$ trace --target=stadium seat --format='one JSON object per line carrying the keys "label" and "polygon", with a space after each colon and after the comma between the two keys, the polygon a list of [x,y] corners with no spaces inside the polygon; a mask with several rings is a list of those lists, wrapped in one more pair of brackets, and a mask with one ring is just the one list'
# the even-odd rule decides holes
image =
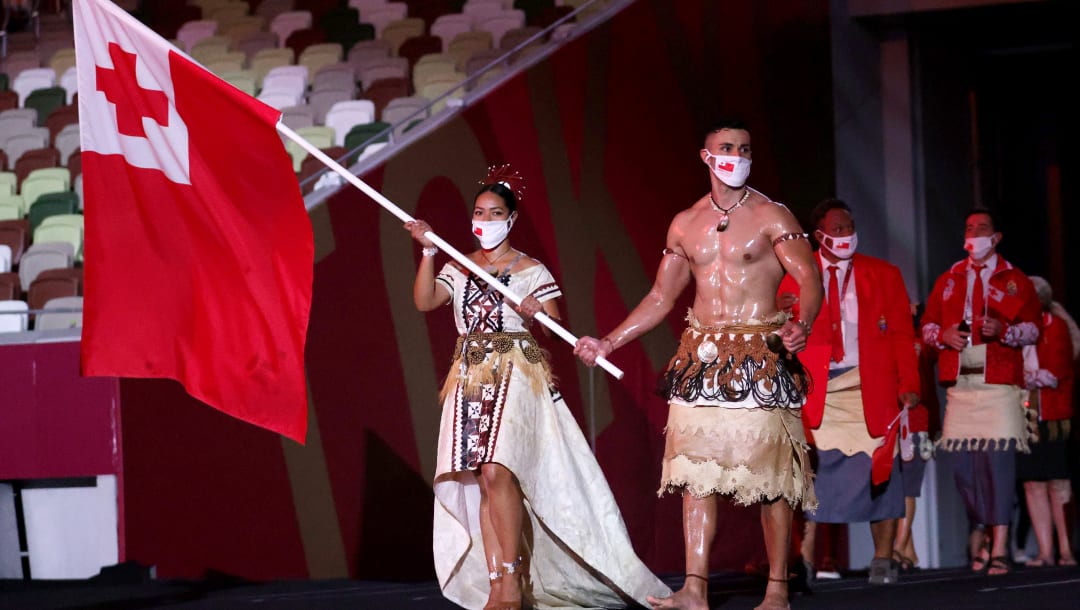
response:
{"label": "stadium seat", "polygon": [[355,90],[357,86],[357,82],[355,74],[355,69],[349,64],[342,62],[337,62],[322,67],[312,78],[311,88],[312,92],[322,89],[350,89]]}
{"label": "stadium seat", "polygon": [[264,49],[256,52],[249,63],[249,67],[255,74],[257,84],[261,87],[261,84],[266,75],[271,69],[282,66],[293,65],[295,54],[291,48],[274,48],[272,49]]}
{"label": "stadium seat", "polygon": [[315,126],[315,118],[314,109],[307,105],[298,105],[281,109],[282,115],[281,119],[284,124],[295,131],[303,128]]}
{"label": "stadium seat", "polygon": [[327,113],[325,123],[327,127],[333,128],[335,135],[334,145],[343,146],[346,134],[356,125],[371,123],[375,120],[375,106],[371,100],[364,99],[362,100],[350,100],[338,102],[331,107]]}
{"label": "stadium seat", "polygon": [[7,155],[9,165],[13,167],[20,157],[28,150],[39,149],[48,145],[49,137],[48,129],[44,127],[35,127],[30,130],[5,137],[0,143],[0,147],[4,150]]}
{"label": "stadium seat", "polygon": [[[347,150],[358,154],[363,152],[361,146],[365,146],[379,142],[389,142],[391,137],[390,128],[392,124],[382,121],[377,121],[369,123],[356,125],[349,130],[344,139],[344,146]],[[373,140],[376,136],[380,136]]]}
{"label": "stadium seat", "polygon": [[235,51],[241,52],[245,54],[246,60],[245,65],[250,66],[253,58],[257,52],[266,49],[276,49],[278,45],[277,35],[272,32],[256,32],[240,40],[235,40],[230,48]]}
{"label": "stadium seat", "polygon": [[66,94],[65,104],[72,104],[74,100],[74,97],[77,92],[77,71],[75,67],[71,67],[62,74],[59,81],[59,85],[65,90]]}
{"label": "stadium seat", "polygon": [[42,309],[49,310],[53,309],[62,310],[69,310],[52,313],[38,313],[34,325],[35,330],[48,330],[82,328],[82,320],[83,296],[58,296],[50,299],[43,304]]}
{"label": "stadium seat", "polygon": [[369,59],[376,59],[390,57],[390,45],[387,41],[375,39],[373,40],[364,40],[356,43],[349,50],[346,56],[346,62],[353,66],[355,69],[365,61]]}
{"label": "stadium seat", "polygon": [[469,59],[476,54],[493,50],[493,39],[491,33],[486,31],[472,31],[460,34],[451,41],[447,52],[455,57],[458,71],[465,71]]}
{"label": "stadium seat", "polygon": [[325,124],[327,114],[331,107],[340,102],[354,99],[354,95],[355,87],[347,89],[336,89],[326,88],[315,91],[309,94],[308,106],[314,111],[314,120],[316,124]]}
{"label": "stadium seat", "polygon": [[449,74],[453,74],[456,70],[456,59],[450,54],[435,53],[421,57],[413,68],[412,75],[414,90],[419,91],[434,76]]}
{"label": "stadium seat", "polygon": [[19,219],[24,216],[24,208],[21,195],[10,193],[0,194],[0,221]]}
{"label": "stadium seat", "polygon": [[14,300],[0,300],[0,332],[20,332],[28,330],[29,326],[29,314],[17,312],[27,312],[30,306],[24,301],[12,299]]}
{"label": "stadium seat", "polygon": [[22,293],[20,282],[17,272],[0,273],[0,301],[9,300],[15,300],[20,298]]}
{"label": "stadium seat", "polygon": [[392,22],[401,20],[407,18],[407,5],[403,2],[388,2],[378,7],[375,7],[367,11],[361,11],[361,21],[365,23],[369,23],[374,26],[376,38],[383,38],[383,31],[386,26]]}
{"label": "stadium seat", "polygon": [[428,98],[434,102],[431,111],[433,115],[451,106],[453,100],[461,100],[464,96],[464,91],[460,86],[465,77],[463,74],[456,72],[452,74],[442,74],[433,76],[425,84],[423,88],[417,91],[417,95]]}
{"label": "stadium seat", "polygon": [[[31,172],[37,169],[43,168],[60,167],[60,155],[58,150],[53,147],[45,147],[26,151],[15,163],[13,170],[16,175],[17,182],[19,186],[19,192],[25,195],[24,180]],[[27,199],[27,205],[33,202],[29,199]]]}
{"label": "stadium seat", "polygon": [[298,59],[303,52],[310,46],[321,44],[326,42],[326,34],[320,29],[312,27],[294,30],[286,40],[285,46],[293,49]]}
{"label": "stadium seat", "polygon": [[83,273],[81,268],[68,267],[70,268],[57,268],[43,269],[34,279],[27,290],[27,301],[31,309],[43,309],[46,302],[56,298],[78,296],[82,293]]}
{"label": "stadium seat", "polygon": [[[333,146],[335,137],[333,128],[326,126],[313,126],[295,130],[297,134],[306,140],[312,145],[320,150]],[[294,172],[301,172],[303,160],[308,156],[308,152],[298,144],[291,140],[286,140],[285,146],[293,161]]]}
{"label": "stadium seat", "polygon": [[48,130],[50,134],[50,144],[55,146],[55,139],[63,129],[69,126],[78,124],[79,118],[79,111],[77,106],[73,105],[61,105],[53,110],[45,119],[44,125]]}
{"label": "stadium seat", "polygon": [[[0,244],[0,273],[6,273],[11,272],[12,266],[12,252],[11,247],[5,244]],[[0,296],[0,298],[13,298],[9,296]]]}
{"label": "stadium seat", "polygon": [[450,43],[457,35],[471,31],[472,27],[472,23],[471,18],[466,15],[460,14],[445,14],[435,19],[430,28],[430,34],[439,37],[442,41],[442,49],[444,52],[449,50]]}
{"label": "stadium seat", "polygon": [[0,243],[8,245],[12,251],[12,264],[15,268],[20,265],[22,255],[29,248],[30,238],[29,221],[24,218],[16,220],[12,220],[0,221]]}
{"label": "stadium seat", "polygon": [[409,72],[408,60],[398,57],[388,57],[376,59],[369,59],[359,66],[358,75],[365,96],[368,90],[376,80],[387,78],[408,78]]}
{"label": "stadium seat", "polygon": [[271,20],[268,26],[268,30],[274,33],[278,36],[278,47],[285,47],[285,42],[294,31],[303,29],[310,28],[313,22],[312,13],[307,10],[296,10],[278,14]]}
{"label": "stadium seat", "polygon": [[62,190],[70,190],[71,186],[71,174],[69,168],[56,166],[54,167],[38,168],[30,171],[22,182],[24,191],[27,184],[43,179],[60,179],[62,186]]}
{"label": "stadium seat", "polygon": [[66,104],[67,94],[66,90],[62,87],[58,86],[36,89],[27,96],[24,101],[24,107],[33,108],[38,111],[38,119],[39,125],[44,126],[45,119],[56,109]]}
{"label": "stadium seat", "polygon": [[410,18],[406,17],[392,21],[386,24],[378,37],[390,43],[391,49],[391,55],[397,56],[400,55],[400,48],[403,43],[410,38],[422,36],[425,34],[425,25],[422,19],[418,18]]}
{"label": "stadium seat", "polygon": [[236,70],[222,72],[219,76],[225,81],[229,83],[241,91],[253,97],[257,94],[256,82],[254,72],[250,70]]}
{"label": "stadium seat", "polygon": [[66,242],[40,242],[33,244],[24,252],[18,267],[21,288],[25,292],[29,291],[30,286],[41,272],[48,269],[63,268],[73,268],[74,252],[70,243]]}
{"label": "stadium seat", "polygon": [[47,224],[43,222],[34,230],[32,243],[63,242],[71,244],[74,252],[73,261],[81,261],[82,257],[83,235],[83,229],[79,227],[65,224]]}
{"label": "stadium seat", "polygon": [[183,23],[177,30],[176,38],[181,44],[181,49],[187,53],[200,41],[216,34],[218,22],[211,19],[202,19]]}
{"label": "stadium seat", "polygon": [[390,78],[384,78],[374,81],[364,95],[365,99],[371,100],[375,107],[376,117],[380,118],[384,109],[390,101],[396,98],[402,98],[409,95],[411,88],[409,80],[404,77],[392,77]]}
{"label": "stadium seat", "polygon": [[395,138],[400,136],[403,132],[405,125],[413,120],[426,118],[427,114],[426,110],[417,113],[430,104],[430,100],[419,96],[400,97],[390,100],[383,109],[379,119],[395,126]]}
{"label": "stadium seat", "polygon": [[[63,191],[61,192],[49,192],[39,195],[36,200],[29,203],[28,217],[31,235],[33,235],[37,228],[45,218],[57,214],[73,214],[77,211],[78,197],[73,191]],[[73,250],[72,254],[73,258],[75,254]]]}
{"label": "stadium seat", "polygon": [[442,40],[436,36],[424,35],[409,37],[401,45],[398,50],[398,55],[407,59],[410,66],[415,66],[418,60],[424,56],[438,54],[442,54]]}

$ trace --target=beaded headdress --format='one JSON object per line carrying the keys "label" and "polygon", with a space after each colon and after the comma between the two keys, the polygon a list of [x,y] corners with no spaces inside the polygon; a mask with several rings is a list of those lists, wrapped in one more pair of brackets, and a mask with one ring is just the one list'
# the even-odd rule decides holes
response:
{"label": "beaded headdress", "polygon": [[523,199],[525,189],[524,180],[518,171],[511,168],[509,162],[501,165],[495,165],[489,166],[487,176],[479,182],[482,186],[486,186],[497,183],[501,184],[513,192],[519,201]]}

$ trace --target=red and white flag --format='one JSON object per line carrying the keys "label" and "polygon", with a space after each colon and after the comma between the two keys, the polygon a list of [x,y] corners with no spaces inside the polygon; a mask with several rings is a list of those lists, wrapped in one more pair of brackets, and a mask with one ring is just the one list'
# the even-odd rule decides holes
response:
{"label": "red and white flag", "polygon": [[303,357],[311,300],[314,252],[311,226],[290,160],[275,129],[280,113],[212,75],[133,17],[107,0],[74,0],[86,238],[82,371],[84,375],[177,379],[194,398],[233,416],[304,443],[307,425],[307,396]]}

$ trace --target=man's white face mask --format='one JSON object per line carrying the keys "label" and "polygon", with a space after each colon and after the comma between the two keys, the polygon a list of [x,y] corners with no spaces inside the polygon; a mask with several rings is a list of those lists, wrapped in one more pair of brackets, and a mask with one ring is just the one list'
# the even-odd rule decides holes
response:
{"label": "man's white face mask", "polygon": [[970,257],[974,260],[980,260],[986,257],[994,246],[994,241],[992,236],[981,236],[977,237],[971,237],[965,239],[964,249],[968,252]]}
{"label": "man's white face mask", "polygon": [[512,217],[506,220],[484,221],[472,220],[472,231],[474,235],[480,242],[482,248],[489,250],[494,248],[506,239],[513,223]]}
{"label": "man's white face mask", "polygon": [[838,237],[830,236],[819,229],[818,234],[818,240],[822,247],[838,258],[845,260],[851,258],[855,253],[857,246],[857,233],[853,232],[850,236]]}
{"label": "man's white face mask", "polygon": [[715,164],[709,166],[719,180],[729,187],[734,188],[740,188],[745,184],[749,175],[751,166],[751,160],[741,156],[735,155],[714,155],[706,150],[706,162],[708,165],[708,158],[715,158]]}

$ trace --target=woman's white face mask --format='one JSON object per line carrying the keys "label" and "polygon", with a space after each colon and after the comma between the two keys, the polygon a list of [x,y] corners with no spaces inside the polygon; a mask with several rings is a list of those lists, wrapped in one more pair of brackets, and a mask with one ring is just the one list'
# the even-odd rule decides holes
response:
{"label": "woman's white face mask", "polygon": [[708,158],[715,158],[715,164],[709,166],[717,178],[727,186],[733,188],[740,188],[745,184],[750,173],[751,159],[736,155],[714,155],[706,150],[706,162],[708,166]]}
{"label": "woman's white face mask", "polygon": [[506,239],[514,221],[514,215],[506,220],[482,221],[472,220],[472,231],[474,236],[479,240],[481,247],[487,250],[493,249]]}

